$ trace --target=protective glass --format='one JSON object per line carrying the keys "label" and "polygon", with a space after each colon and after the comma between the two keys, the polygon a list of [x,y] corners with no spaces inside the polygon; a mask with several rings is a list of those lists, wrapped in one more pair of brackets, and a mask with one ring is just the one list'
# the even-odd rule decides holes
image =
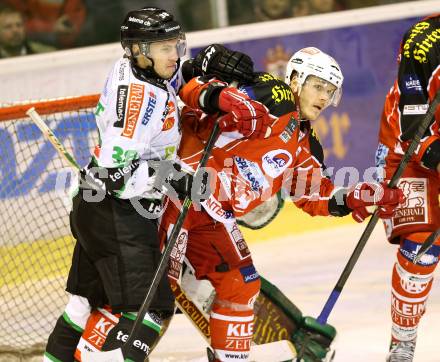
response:
{"label": "protective glass", "polygon": [[147,57],[151,57],[160,61],[163,60],[167,60],[174,57],[180,58],[185,55],[187,46],[185,36],[186,35],[182,34],[178,37],[167,40],[163,40],[155,42],[148,41],[148,42],[144,41],[137,43],[139,44],[140,52]]}
{"label": "protective glass", "polygon": [[342,94],[342,89],[337,87],[328,81],[318,77],[314,76],[308,76],[301,87],[305,86],[310,87],[317,96],[318,97],[322,98],[324,97],[328,99],[326,102],[325,107],[332,105],[335,107],[339,104]]}

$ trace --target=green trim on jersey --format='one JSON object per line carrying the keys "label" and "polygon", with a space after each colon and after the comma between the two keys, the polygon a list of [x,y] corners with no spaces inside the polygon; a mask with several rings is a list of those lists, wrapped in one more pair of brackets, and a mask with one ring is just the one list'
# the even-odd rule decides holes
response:
{"label": "green trim on jersey", "polygon": [[113,191],[114,195],[119,198],[120,198],[122,193],[125,191],[126,185],[127,184],[123,184],[122,188],[119,190],[117,190]]}
{"label": "green trim on jersey", "polygon": [[65,311],[63,314],[63,316],[64,320],[75,330],[81,333],[85,330],[84,329],[74,323],[69,317]]}
{"label": "green trim on jersey", "polygon": [[[99,165],[98,160],[93,154],[91,160],[91,161],[94,167],[105,168],[107,168]],[[113,168],[117,168],[124,167],[125,165],[125,163],[119,163],[121,164],[115,163],[114,164],[112,167]]]}
{"label": "green trim on jersey", "polygon": [[60,360],[50,354],[51,353],[45,352],[44,355],[46,357],[50,360],[54,362],[64,362]]}
{"label": "green trim on jersey", "polygon": [[[154,330],[158,333],[160,333],[161,327],[161,325],[156,323],[149,318],[150,319],[144,319],[149,317],[147,313],[142,322],[142,324],[143,324],[150,328]],[[135,321],[136,317],[137,316],[133,313],[127,312],[129,313],[122,313],[122,317]]]}

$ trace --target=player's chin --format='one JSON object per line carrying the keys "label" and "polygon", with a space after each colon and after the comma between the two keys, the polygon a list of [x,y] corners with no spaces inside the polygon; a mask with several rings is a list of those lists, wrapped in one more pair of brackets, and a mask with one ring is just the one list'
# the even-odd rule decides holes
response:
{"label": "player's chin", "polygon": [[304,115],[306,116],[305,118],[310,121],[313,121],[317,119],[321,113],[321,110],[320,110],[316,108],[313,108],[307,112],[308,113]]}
{"label": "player's chin", "polygon": [[172,77],[175,72],[175,67],[171,68],[172,67],[168,67],[162,71],[159,75],[164,79],[170,79]]}
{"label": "player's chin", "polygon": [[175,73],[176,69],[176,65],[171,66],[167,67],[167,72],[169,73],[170,77]]}

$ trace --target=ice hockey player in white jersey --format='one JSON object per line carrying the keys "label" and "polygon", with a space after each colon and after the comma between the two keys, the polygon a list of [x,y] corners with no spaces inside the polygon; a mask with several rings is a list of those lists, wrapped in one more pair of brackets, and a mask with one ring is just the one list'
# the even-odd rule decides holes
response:
{"label": "ice hockey player in white jersey", "polygon": [[[77,241],[75,246],[66,289],[71,295],[64,312],[59,318],[48,340],[44,361],[73,361],[75,350],[92,308],[106,304],[122,316],[107,338],[102,350],[118,349],[126,341],[137,312],[146,294],[160,257],[156,220],[148,216],[160,209],[161,195],[152,188],[156,171],[148,165],[150,160],[174,160],[180,139],[179,118],[176,95],[180,86],[180,58],[184,55],[186,47],[185,35],[171,14],[161,9],[150,7],[128,12],[121,28],[121,43],[126,54],[116,62],[108,77],[95,113],[99,134],[99,142],[94,151],[78,191],[74,197],[70,221],[72,232]],[[134,361],[143,361],[160,333],[162,321],[174,311],[174,299],[165,275],[159,286],[149,312],[144,319],[141,330],[125,358]],[[99,186],[101,190],[97,191],[91,185]]]}

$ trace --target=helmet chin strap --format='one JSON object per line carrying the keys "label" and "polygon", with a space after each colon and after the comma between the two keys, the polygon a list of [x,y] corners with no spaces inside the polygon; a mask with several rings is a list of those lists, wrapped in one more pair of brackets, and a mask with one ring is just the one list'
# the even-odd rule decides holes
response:
{"label": "helmet chin strap", "polygon": [[154,69],[154,60],[143,52],[142,49],[138,54],[146,57],[151,63],[151,65],[149,65],[145,68],[143,68],[138,65],[138,61],[136,55],[135,57],[131,48],[127,47],[126,46],[125,51],[126,55],[128,56],[133,66],[134,67],[135,67],[139,74],[146,78],[148,78],[163,79],[157,73]]}
{"label": "helmet chin strap", "polygon": [[137,65],[137,61],[134,61],[133,63],[138,72],[142,74],[145,78],[153,78],[162,80],[166,80],[163,78],[155,71],[154,66],[154,62],[152,58],[148,57],[147,58],[153,63],[145,68],[142,68]]}
{"label": "helmet chin strap", "polygon": [[300,108],[300,102],[299,98],[302,87],[302,83],[301,85],[297,76],[292,73],[290,77],[292,83],[293,77],[294,76],[296,76],[297,77],[296,84],[296,90],[294,93],[292,89],[292,92],[294,99],[296,111],[297,111],[299,115],[301,115]]}
{"label": "helmet chin strap", "polygon": [[302,90],[302,83],[301,85],[298,81],[297,91],[296,93],[298,100],[300,95],[300,94]]}
{"label": "helmet chin strap", "polygon": [[301,109],[299,97],[300,88],[298,88],[297,92],[292,92],[294,98],[296,111],[297,111],[301,118]]}

